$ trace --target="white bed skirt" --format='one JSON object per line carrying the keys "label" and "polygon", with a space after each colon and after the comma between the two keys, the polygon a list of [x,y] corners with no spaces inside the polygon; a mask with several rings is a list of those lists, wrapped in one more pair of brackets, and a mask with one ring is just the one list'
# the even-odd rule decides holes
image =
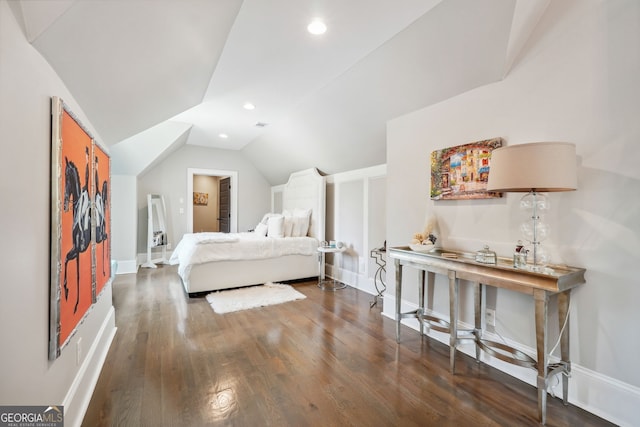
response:
{"label": "white bed skirt", "polygon": [[261,284],[268,282],[279,282],[319,276],[319,263],[317,254],[311,255],[289,255],[276,258],[245,260],[220,261],[193,265],[187,277],[181,277],[185,290],[190,296],[218,290]]}

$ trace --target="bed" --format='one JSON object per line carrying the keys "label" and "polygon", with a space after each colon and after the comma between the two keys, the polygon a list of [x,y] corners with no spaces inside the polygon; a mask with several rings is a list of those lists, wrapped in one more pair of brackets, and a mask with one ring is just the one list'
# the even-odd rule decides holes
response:
{"label": "bed", "polygon": [[[213,291],[266,283],[299,280],[318,276],[319,268],[317,246],[324,240],[325,230],[325,196],[326,188],[325,179],[316,169],[312,168],[291,174],[283,189],[282,198],[283,213],[266,215],[253,232],[241,233],[202,233],[186,234],[178,244],[173,252],[170,260],[170,264],[178,264],[178,272],[186,292],[192,297]],[[279,237],[279,230],[288,237]],[[308,222],[305,227],[305,214]]]}

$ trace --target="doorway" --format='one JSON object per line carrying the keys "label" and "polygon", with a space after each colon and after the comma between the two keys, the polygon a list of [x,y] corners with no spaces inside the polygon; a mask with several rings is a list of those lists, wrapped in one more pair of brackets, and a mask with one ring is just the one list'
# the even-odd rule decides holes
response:
{"label": "doorway", "polygon": [[[187,233],[209,231],[213,228],[226,232],[237,232],[237,171],[231,171],[208,169],[196,169],[188,168],[187,173]],[[209,213],[205,214],[206,219],[204,224],[214,221],[216,226],[205,225],[196,217],[206,211],[205,207],[209,207]],[[201,193],[199,199],[200,205],[194,204],[194,192]],[[209,186],[199,187],[202,182],[209,182]],[[217,186],[214,190],[211,186],[214,181]],[[203,188],[207,191],[197,191]]]}
{"label": "doorway", "polygon": [[[220,187],[222,179],[228,181],[228,177],[213,176],[205,175],[194,175],[193,180],[193,201],[194,205],[193,212],[193,231],[197,233],[204,232],[220,232],[218,231],[228,232],[228,218],[230,207],[229,205],[230,201],[228,196],[222,201],[221,196]],[[226,229],[221,229],[221,217],[220,212],[221,208],[225,213],[225,217]]]}

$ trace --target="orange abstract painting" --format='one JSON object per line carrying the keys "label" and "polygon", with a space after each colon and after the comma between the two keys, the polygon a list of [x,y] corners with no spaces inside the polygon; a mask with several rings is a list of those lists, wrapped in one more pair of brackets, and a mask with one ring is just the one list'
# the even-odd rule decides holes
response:
{"label": "orange abstract painting", "polygon": [[51,360],[57,358],[73,336],[78,326],[89,312],[91,307],[111,278],[110,245],[110,159],[59,97],[52,97],[51,226],[51,258],[49,356]]}
{"label": "orange abstract painting", "polygon": [[91,217],[92,183],[90,158],[92,147],[92,139],[67,111],[63,111],[61,132],[62,140],[62,165],[63,171],[60,183],[63,196],[63,208],[61,213],[60,278],[60,332],[59,341],[61,347],[92,304],[92,271],[91,246]]}
{"label": "orange abstract painting", "polygon": [[110,192],[109,184],[110,182],[110,160],[108,155],[103,151],[101,147],[94,143],[93,148],[93,172],[92,176],[95,184],[94,193],[94,210],[95,234],[94,238],[95,274],[95,285],[93,302],[95,302],[110,278],[111,274],[110,251],[110,237],[111,233],[110,226],[111,221]]}

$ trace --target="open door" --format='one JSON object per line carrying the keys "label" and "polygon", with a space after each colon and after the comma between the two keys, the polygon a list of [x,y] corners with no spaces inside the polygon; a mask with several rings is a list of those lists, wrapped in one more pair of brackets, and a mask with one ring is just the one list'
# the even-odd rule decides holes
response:
{"label": "open door", "polygon": [[230,212],[231,190],[230,177],[226,177],[219,180],[219,210],[218,217],[219,227],[219,231],[225,233],[230,233],[230,219],[231,217]]}

